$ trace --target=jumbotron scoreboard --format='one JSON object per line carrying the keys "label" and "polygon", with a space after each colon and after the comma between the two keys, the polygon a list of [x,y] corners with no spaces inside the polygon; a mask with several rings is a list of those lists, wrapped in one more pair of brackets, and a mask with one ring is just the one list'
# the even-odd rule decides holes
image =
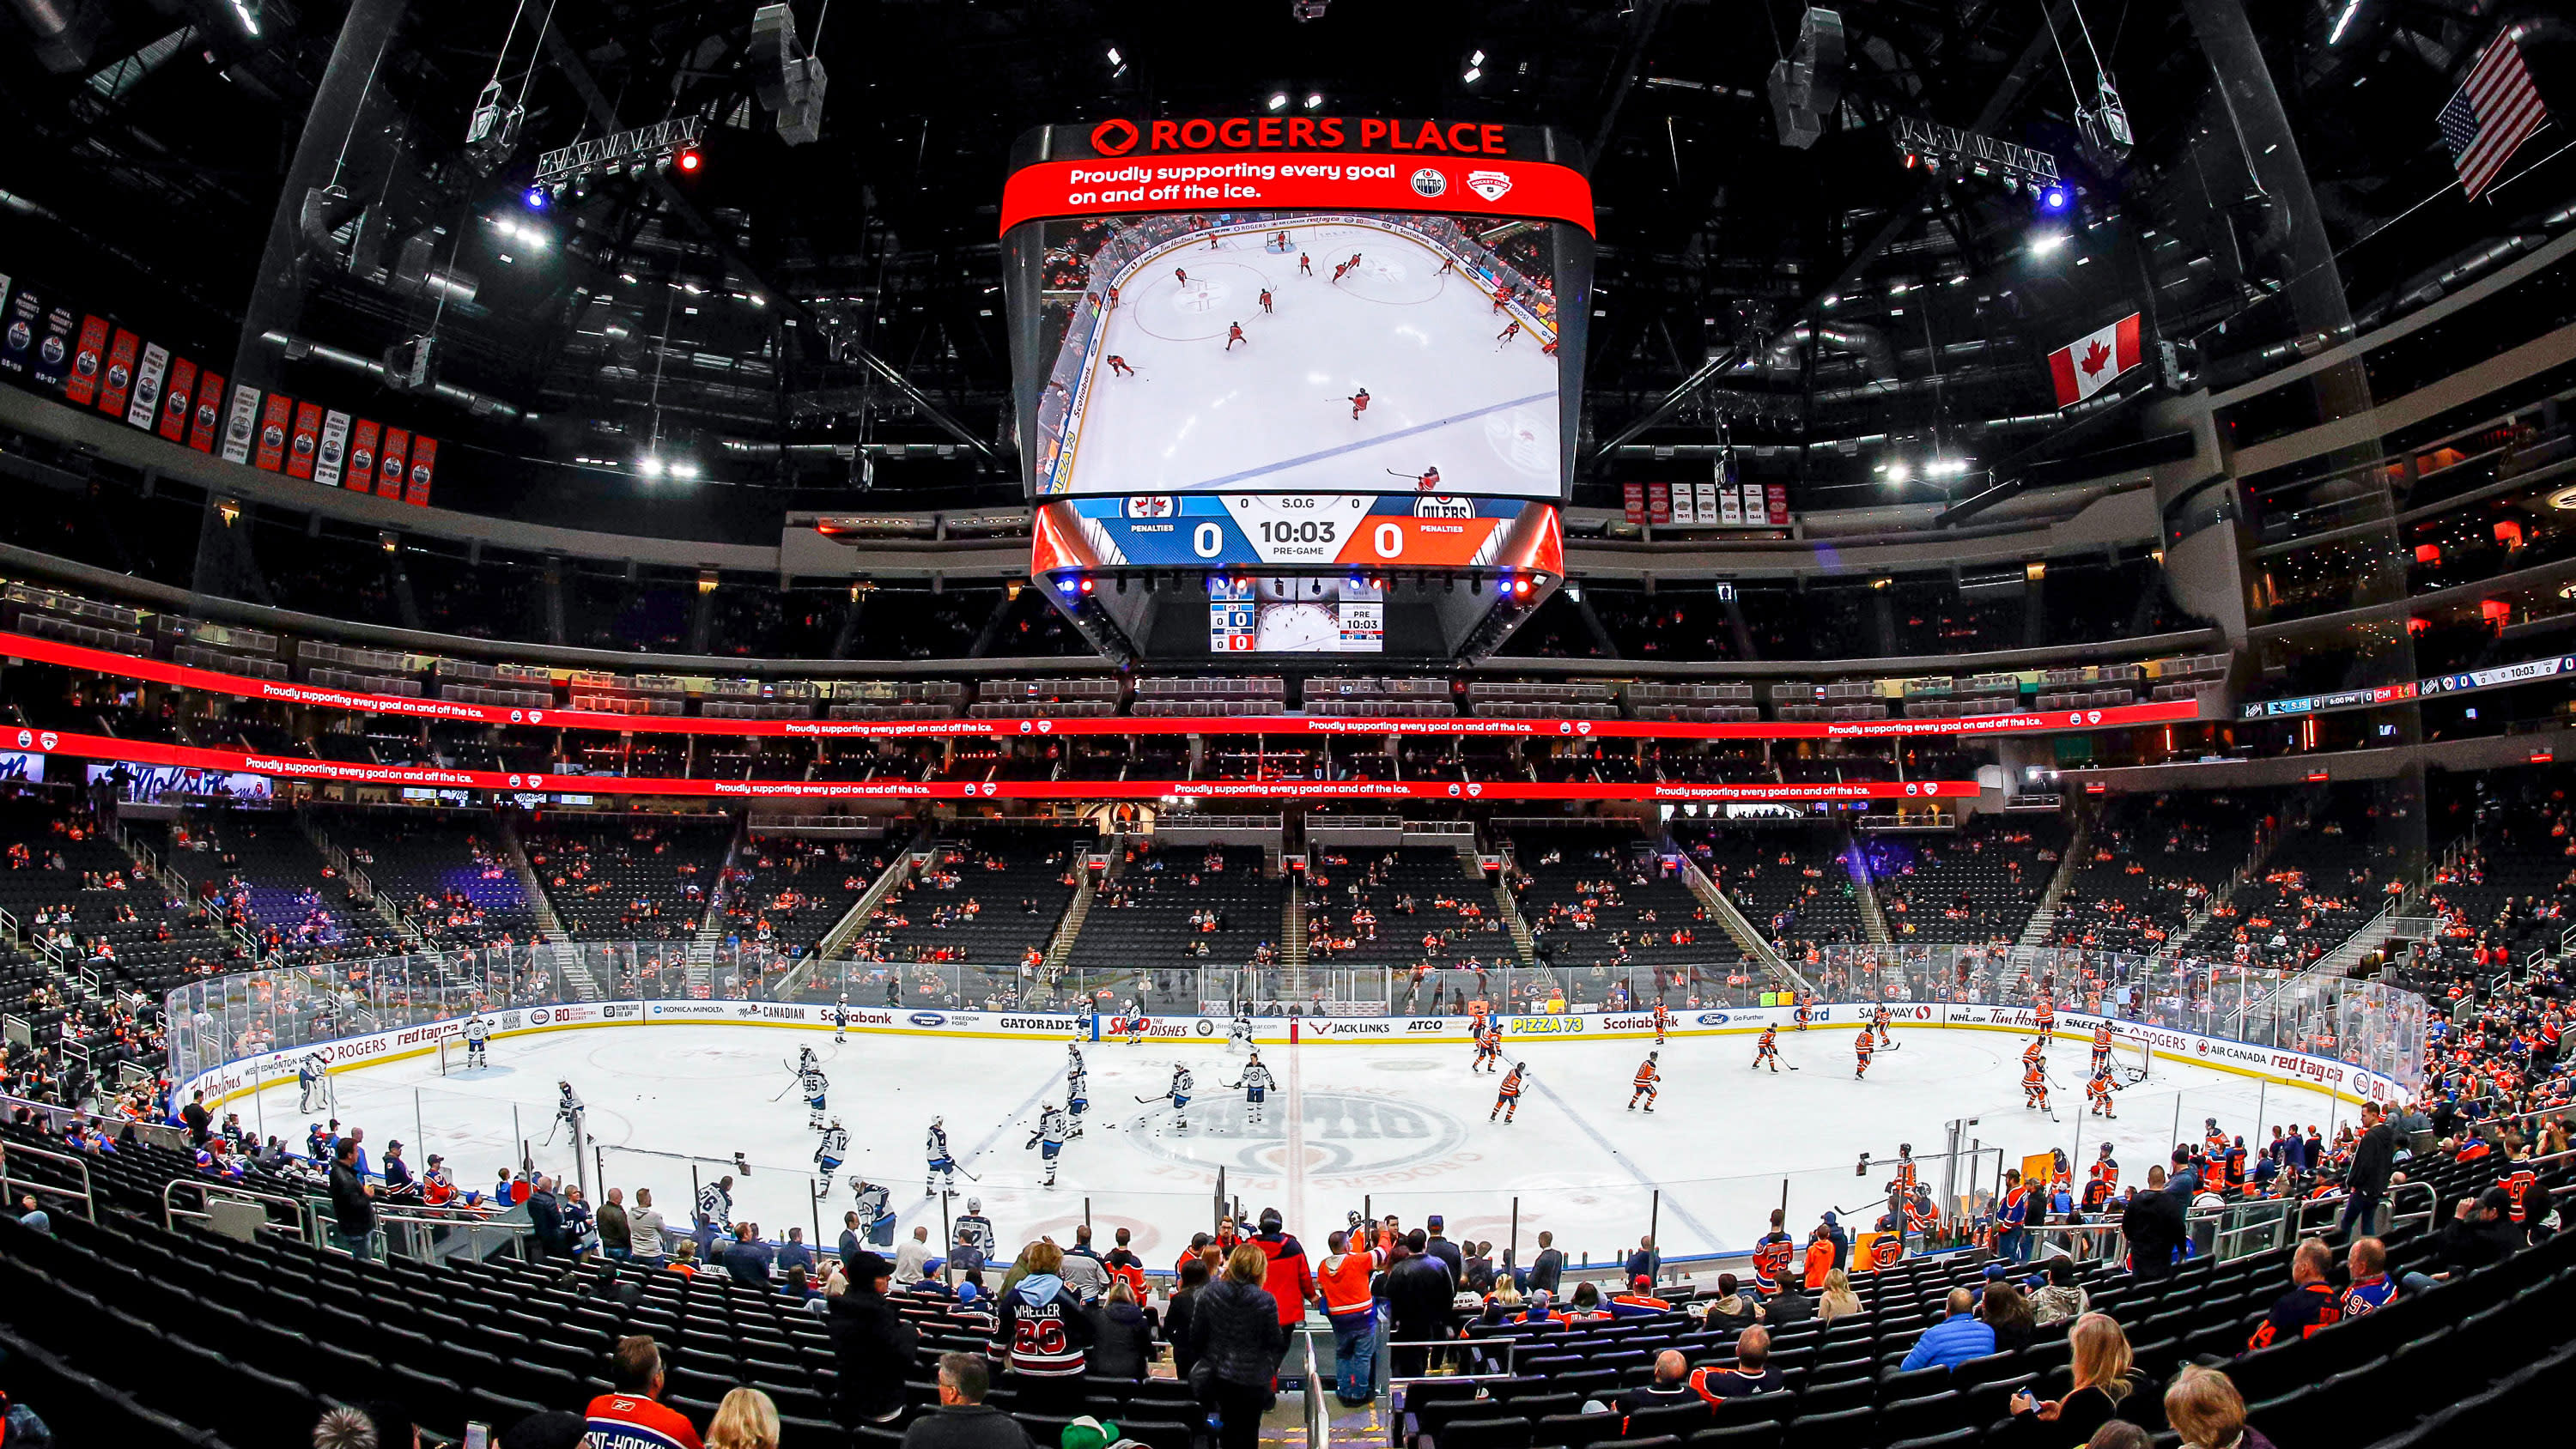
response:
{"label": "jumbotron scoreboard", "polygon": [[1032,579],[1112,658],[1174,662],[1248,655],[1450,661],[1487,653],[1564,580],[1560,511],[1570,477],[1592,266],[1591,195],[1574,145],[1549,129],[1447,121],[1279,115],[1041,127],[1017,142],[1000,212],[1021,451],[1035,515]]}

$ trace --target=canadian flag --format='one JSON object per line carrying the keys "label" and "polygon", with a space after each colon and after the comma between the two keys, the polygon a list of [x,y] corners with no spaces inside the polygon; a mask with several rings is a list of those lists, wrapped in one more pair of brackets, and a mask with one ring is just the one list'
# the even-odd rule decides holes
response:
{"label": "canadian flag", "polygon": [[2051,353],[2048,360],[2059,407],[2063,408],[2087,399],[2143,360],[2139,314],[2131,314]]}

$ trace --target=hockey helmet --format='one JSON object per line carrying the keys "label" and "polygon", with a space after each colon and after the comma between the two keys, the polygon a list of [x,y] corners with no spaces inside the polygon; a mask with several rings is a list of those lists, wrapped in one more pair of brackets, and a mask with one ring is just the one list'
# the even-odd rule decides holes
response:
{"label": "hockey helmet", "polygon": [[967,1211],[971,1214],[980,1214],[981,1206],[979,1197],[969,1197],[967,1204]]}

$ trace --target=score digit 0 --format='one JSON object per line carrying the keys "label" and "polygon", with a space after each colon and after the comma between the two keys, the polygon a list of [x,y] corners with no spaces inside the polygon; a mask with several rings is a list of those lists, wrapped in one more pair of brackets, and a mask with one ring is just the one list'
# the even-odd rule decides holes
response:
{"label": "score digit 0", "polygon": [[1203,522],[1196,526],[1192,535],[1192,547],[1195,554],[1203,558],[1217,558],[1223,547],[1223,532],[1215,522]]}
{"label": "score digit 0", "polygon": [[1378,524],[1375,528],[1372,541],[1374,550],[1379,558],[1391,560],[1401,557],[1404,546],[1404,531],[1399,525],[1391,522]]}

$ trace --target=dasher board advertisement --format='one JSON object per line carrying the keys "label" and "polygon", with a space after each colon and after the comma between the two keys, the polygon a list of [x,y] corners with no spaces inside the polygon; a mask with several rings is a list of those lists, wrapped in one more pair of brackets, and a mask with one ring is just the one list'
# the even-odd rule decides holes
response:
{"label": "dasher board advertisement", "polygon": [[1383,491],[1561,500],[1570,470],[1592,256],[1590,193],[1570,144],[1539,128],[1314,117],[1222,120],[1046,127],[1021,139],[1003,203],[1005,274],[1029,488],[1033,497]]}

